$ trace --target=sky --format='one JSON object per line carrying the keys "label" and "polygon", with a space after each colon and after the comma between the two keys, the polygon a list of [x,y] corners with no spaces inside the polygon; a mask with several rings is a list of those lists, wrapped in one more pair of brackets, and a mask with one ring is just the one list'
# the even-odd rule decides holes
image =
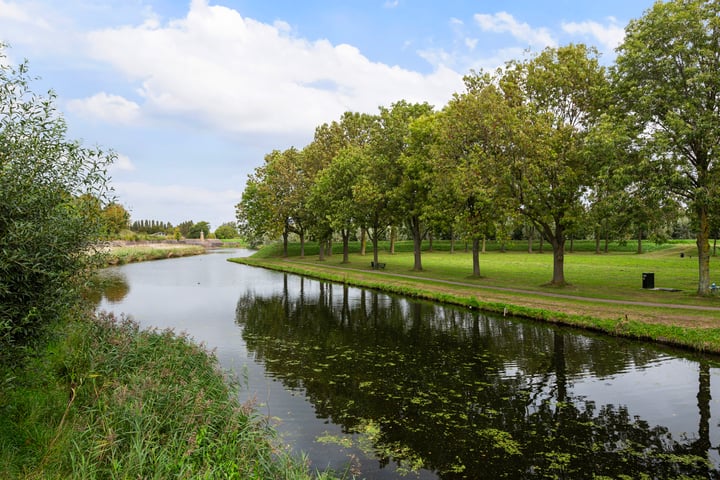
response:
{"label": "sky", "polygon": [[5,61],[15,65],[27,58],[37,94],[53,90],[57,95],[56,105],[66,120],[69,138],[114,151],[119,156],[110,173],[117,200],[130,212],[132,220],[158,220],[172,223],[208,221],[213,229],[235,219],[235,205],[240,201],[247,176],[264,163],[264,156],[276,149],[302,148],[311,141],[316,127],[339,119],[344,111],[372,113],[399,100],[428,102],[440,110],[454,94],[463,92],[462,76],[472,71],[494,70],[510,60],[521,60],[548,47],[580,42],[597,47],[603,64],[612,65],[626,25],[653,5],[653,0],[474,0],[17,0],[0,0],[0,42],[7,44]]}

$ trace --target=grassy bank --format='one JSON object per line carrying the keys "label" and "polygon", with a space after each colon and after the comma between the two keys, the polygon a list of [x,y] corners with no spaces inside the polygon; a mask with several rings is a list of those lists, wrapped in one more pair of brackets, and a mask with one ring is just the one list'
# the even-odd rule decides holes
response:
{"label": "grassy bank", "polygon": [[[614,335],[655,341],[720,354],[720,297],[699,297],[695,294],[697,278],[697,263],[692,242],[685,242],[663,245],[646,244],[644,254],[635,254],[636,245],[614,245],[610,253],[596,256],[592,242],[576,242],[576,252],[566,254],[566,278],[572,284],[564,288],[549,287],[546,283],[552,276],[552,258],[550,252],[528,254],[526,244],[511,245],[504,254],[497,245],[491,244],[480,259],[482,278],[472,278],[471,255],[461,250],[450,254],[446,244],[436,242],[434,252],[423,252],[423,272],[413,272],[412,247],[403,241],[391,255],[385,243],[379,259],[387,265],[381,272],[370,269],[371,254],[360,256],[357,245],[353,245],[349,264],[344,264],[336,246],[335,253],[321,262],[315,254],[316,247],[309,244],[305,258],[299,256],[297,246],[293,246],[290,258],[281,258],[279,247],[272,246],[238,262],[407,295],[512,315],[582,327]],[[663,290],[642,289],[642,273],[654,272],[656,286]],[[710,271],[718,271],[718,259],[712,258]]]}
{"label": "grassy bank", "polygon": [[255,413],[253,406],[237,402],[237,384],[230,382],[219,370],[215,357],[187,339],[167,331],[142,331],[132,322],[105,316],[80,315],[75,320],[62,323],[53,329],[52,337],[23,361],[13,366],[0,366],[0,478],[177,478],[300,479],[311,478],[308,467],[302,460],[289,457],[262,417]]}
{"label": "grassy bank", "polygon": [[137,262],[196,255],[205,253],[205,248],[198,245],[168,244],[159,243],[152,244],[144,244],[117,246],[110,247],[107,252],[107,265],[120,265]]}

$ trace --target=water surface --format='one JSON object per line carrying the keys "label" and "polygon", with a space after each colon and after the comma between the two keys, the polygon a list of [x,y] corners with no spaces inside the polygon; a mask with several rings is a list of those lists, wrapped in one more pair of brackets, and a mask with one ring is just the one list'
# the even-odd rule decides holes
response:
{"label": "water surface", "polygon": [[720,372],[716,358],[692,355],[651,344],[621,340],[516,319],[500,318],[476,312],[229,263],[226,259],[249,251],[220,251],[201,256],[134,264],[108,269],[104,274],[118,277],[117,288],[107,290],[99,308],[133,316],[143,326],[182,330],[214,350],[223,365],[247,381],[240,400],[254,402],[260,412],[270,418],[291,448],[308,455],[314,467],[356,471],[364,478],[590,478],[594,476],[666,478],[718,478]]}

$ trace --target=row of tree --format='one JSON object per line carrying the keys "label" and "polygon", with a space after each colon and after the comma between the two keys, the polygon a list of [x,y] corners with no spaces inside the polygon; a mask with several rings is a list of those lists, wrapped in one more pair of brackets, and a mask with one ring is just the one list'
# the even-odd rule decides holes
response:
{"label": "row of tree", "polygon": [[642,233],[665,221],[680,206],[686,209],[697,234],[699,270],[698,294],[709,293],[710,224],[717,205],[717,165],[720,148],[720,2],[706,0],[674,0],[656,3],[643,17],[629,24],[615,64],[608,68],[601,65],[596,50],[579,44],[546,49],[534,57],[510,62],[496,72],[472,72],[465,77],[465,92],[455,94],[441,111],[429,105],[399,101],[373,115],[348,111],[337,121],[317,127],[313,141],[301,150],[272,151],[249,178],[236,214],[242,231],[248,238],[274,237],[298,234],[302,248],[308,234],[325,244],[335,233],[342,238],[346,262],[348,239],[359,229],[370,236],[377,265],[377,241],[388,226],[405,225],[415,242],[415,270],[421,270],[421,242],[428,232],[468,238],[473,241],[473,274],[479,275],[479,244],[485,236],[507,236],[507,227],[519,218],[553,246],[553,285],[564,285],[565,241],[578,224],[591,225],[598,242],[613,223],[633,224]]}
{"label": "row of tree", "polygon": [[[129,226],[131,231],[138,233],[152,234],[163,233],[167,235],[176,235],[188,238],[200,238],[201,232],[207,239],[211,234],[211,227],[209,223],[205,221],[194,222],[190,220],[179,223],[176,227],[169,222],[154,220],[135,220]],[[219,239],[230,239],[239,237],[235,222],[226,222],[219,226],[214,232],[214,236]]]}

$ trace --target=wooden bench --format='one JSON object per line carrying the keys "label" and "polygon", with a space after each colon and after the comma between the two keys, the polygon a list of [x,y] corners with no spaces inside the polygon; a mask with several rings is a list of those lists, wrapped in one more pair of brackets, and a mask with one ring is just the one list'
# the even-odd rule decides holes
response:
{"label": "wooden bench", "polygon": [[377,262],[377,264],[373,261],[371,261],[371,268],[376,269],[384,269],[386,265],[386,263]]}

